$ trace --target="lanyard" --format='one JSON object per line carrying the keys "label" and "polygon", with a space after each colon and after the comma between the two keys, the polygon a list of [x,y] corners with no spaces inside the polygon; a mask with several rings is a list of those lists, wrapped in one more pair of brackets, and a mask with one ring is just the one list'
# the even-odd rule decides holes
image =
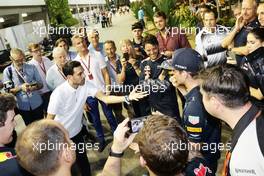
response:
{"label": "lanyard", "polygon": [[44,62],[42,61],[43,62],[39,63],[38,62],[39,66],[45,75],[46,75],[46,70]]}
{"label": "lanyard", "polygon": [[115,72],[116,73],[117,73],[117,69],[112,65],[110,59],[109,61],[110,66]]}
{"label": "lanyard", "polygon": [[64,79],[65,81],[66,79],[66,78],[63,72],[62,72],[59,68],[57,64],[58,70],[59,72]]}
{"label": "lanyard", "polygon": [[90,75],[90,55],[87,56],[89,56],[88,59],[88,65],[85,64],[82,58],[80,59],[85,68],[88,72]]}
{"label": "lanyard", "polygon": [[26,83],[27,82],[24,77],[24,72],[22,67],[22,73],[19,71],[14,67],[16,72],[18,75],[20,79],[20,81],[21,79],[23,83]]}

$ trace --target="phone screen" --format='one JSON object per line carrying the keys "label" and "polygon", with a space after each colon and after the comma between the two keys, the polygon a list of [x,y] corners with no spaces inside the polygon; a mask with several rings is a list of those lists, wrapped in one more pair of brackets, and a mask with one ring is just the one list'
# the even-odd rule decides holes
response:
{"label": "phone screen", "polygon": [[135,133],[139,132],[142,127],[143,129],[144,123],[144,122],[147,118],[149,116],[144,116],[142,117],[134,118],[129,121],[128,126],[130,128],[129,132],[131,133]]}

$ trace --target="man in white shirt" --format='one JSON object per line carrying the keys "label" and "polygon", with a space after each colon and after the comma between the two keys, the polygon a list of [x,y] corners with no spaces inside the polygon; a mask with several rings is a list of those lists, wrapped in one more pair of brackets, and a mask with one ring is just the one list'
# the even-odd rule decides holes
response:
{"label": "man in white shirt", "polygon": [[228,32],[228,30],[226,27],[219,25],[216,24],[216,15],[213,11],[209,10],[204,12],[203,17],[203,22],[204,26],[202,30],[198,33],[195,40],[196,42],[196,51],[200,53],[199,54],[203,56],[206,61],[207,58],[207,64],[208,66],[212,66],[226,63],[227,59],[226,58],[226,49],[221,47],[221,43],[223,39],[224,39]]}
{"label": "man in white shirt", "polygon": [[[109,88],[111,83],[109,75],[107,68],[107,65],[103,56],[100,52],[92,51],[88,50],[86,44],[80,36],[76,35],[72,37],[72,42],[78,54],[74,60],[79,61],[84,69],[84,72],[86,76],[86,79],[91,81],[100,90],[108,94],[110,93]],[[101,122],[100,117],[98,106],[98,99],[97,99],[89,95],[87,99],[87,103],[91,109],[89,112],[93,122],[93,124],[96,130],[97,139],[100,143],[99,148],[99,152],[102,152],[106,145],[103,129]],[[101,105],[104,113],[111,128],[112,132],[114,132],[117,126],[117,122],[112,112],[112,108],[108,106],[103,102],[99,100],[99,102]]]}
{"label": "man in white shirt", "polygon": [[[146,96],[146,92],[136,93],[135,90],[130,93],[129,96],[107,96],[100,90],[89,80],[85,78],[84,69],[79,61],[71,61],[67,62],[63,68],[63,72],[67,79],[66,81],[56,88],[53,92],[51,96],[50,101],[48,108],[48,118],[53,119],[61,123],[68,131],[70,137],[77,146],[84,144],[81,132],[82,126],[82,119],[83,107],[85,103],[88,96],[95,97],[102,101],[109,104],[112,103],[116,103],[125,102],[129,103],[130,100],[137,100]],[[77,160],[77,164],[81,171],[82,175],[91,175],[90,172],[89,162],[86,154],[86,150],[81,151],[78,147],[76,150]]]}
{"label": "man in white shirt", "polygon": [[53,49],[53,53],[52,55],[54,59],[55,64],[48,70],[46,78],[46,81],[48,85],[49,89],[53,91],[54,89],[64,82],[65,82],[66,78],[64,74],[63,73],[62,69],[65,64],[67,60],[67,53],[64,48],[57,47]]}
{"label": "man in white shirt", "polygon": [[40,44],[30,43],[28,47],[28,51],[29,49],[31,56],[32,54],[32,59],[28,63],[34,65],[37,69],[40,76],[43,84],[43,88],[39,90],[43,100],[43,108],[45,112],[47,111],[48,103],[49,103],[49,99],[51,92],[49,88],[48,87],[46,80],[46,76],[47,72],[49,69],[53,64],[47,57],[42,56]]}

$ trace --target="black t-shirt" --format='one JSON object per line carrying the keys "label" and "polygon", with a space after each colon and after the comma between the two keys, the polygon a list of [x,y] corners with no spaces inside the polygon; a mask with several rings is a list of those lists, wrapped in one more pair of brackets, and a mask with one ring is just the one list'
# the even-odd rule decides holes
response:
{"label": "black t-shirt", "polygon": [[186,168],[185,169],[185,175],[188,176],[211,176],[215,175],[209,168],[207,162],[202,158],[196,157],[192,159],[190,160],[192,161],[189,161]]}
{"label": "black t-shirt", "polygon": [[[154,61],[148,60],[143,61],[140,66],[141,70],[140,81],[141,84],[145,84],[150,85],[150,89],[149,102],[151,107],[154,111],[158,111],[166,115],[173,117],[177,117],[177,120],[180,120],[176,94],[175,88],[173,86],[169,81],[169,78],[167,74],[164,81],[160,81],[158,78],[162,71],[162,69],[158,67],[158,66],[162,64],[162,62],[166,60],[166,56],[161,56],[160,58]],[[149,67],[151,72],[149,80],[145,80],[145,67]]]}
{"label": "black t-shirt", "polygon": [[[257,19],[253,21],[248,24],[248,25],[243,27],[235,37],[234,40],[234,47],[238,47],[245,46],[247,42],[247,36],[250,31],[255,28],[258,28],[260,25]],[[241,60],[243,56],[237,55],[236,56],[237,65],[240,66],[241,62]]]}
{"label": "black t-shirt", "polygon": [[20,176],[27,175],[23,173],[21,168],[18,163],[16,159],[16,155],[15,150],[7,147],[0,147],[0,176]]}
{"label": "black t-shirt", "polygon": [[[191,142],[198,143],[204,143],[209,146],[211,144],[216,145],[214,144],[219,144],[221,139],[221,124],[219,120],[211,116],[205,109],[202,100],[202,96],[199,90],[199,86],[198,86],[194,88],[185,96],[186,101],[185,106],[183,112],[183,123],[184,127],[187,132],[188,138]],[[220,152],[217,148],[212,148],[210,154],[210,151],[203,150],[201,152],[209,164],[210,162],[208,161],[215,161],[215,163],[220,156]],[[203,149],[207,149],[210,148],[205,146]]]}
{"label": "black t-shirt", "polygon": [[142,42],[138,44],[134,41],[134,40],[133,38],[133,47],[137,50],[139,50],[144,58],[148,57],[147,56],[147,55],[144,49],[143,42]]}

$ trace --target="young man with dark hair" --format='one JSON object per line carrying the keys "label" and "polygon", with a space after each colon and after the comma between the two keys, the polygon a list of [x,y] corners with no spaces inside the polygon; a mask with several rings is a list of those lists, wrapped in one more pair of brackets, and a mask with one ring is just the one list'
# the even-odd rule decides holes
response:
{"label": "young man with dark hair", "polygon": [[156,37],[152,35],[145,36],[144,44],[146,53],[149,57],[141,63],[140,67],[141,71],[140,78],[140,83],[145,90],[149,86],[149,90],[150,94],[148,100],[153,113],[157,111],[163,114],[173,117],[178,118],[177,120],[180,122],[179,115],[176,92],[174,87],[169,81],[169,77],[163,69],[158,66],[167,59],[166,56],[162,55],[159,51],[159,45]]}
{"label": "young man with dark hair", "polygon": [[144,39],[142,35],[144,27],[143,29],[143,27],[141,23],[139,22],[135,22],[137,23],[132,24],[131,31],[132,29],[133,38],[132,43],[133,41],[133,46],[135,50],[137,55],[141,55],[144,58],[148,57],[147,56],[145,51],[144,50],[144,46],[143,41]]}
{"label": "young man with dark hair", "polygon": [[[221,138],[221,124],[219,120],[215,118],[208,114],[203,105],[202,100],[202,96],[200,92],[200,79],[197,78],[198,72],[204,68],[204,63],[202,57],[199,53],[192,49],[188,48],[183,48],[175,52],[173,56],[172,63],[169,65],[162,65],[164,69],[170,70],[170,80],[175,87],[184,95],[186,100],[185,105],[182,116],[183,126],[188,134],[188,138],[191,144],[198,147],[202,148],[202,146],[218,146],[220,142]],[[218,162],[217,162],[220,157],[220,150],[213,148],[205,149],[200,151],[208,163],[211,170],[214,174],[216,173]]]}
{"label": "young man with dark hair", "polygon": [[[48,108],[48,118],[53,119],[59,122],[66,128],[69,133],[69,137],[72,139],[75,144],[79,145],[84,143],[81,128],[82,130],[82,122],[83,108],[85,104],[86,100],[88,96],[95,97],[107,104],[126,102],[129,103],[130,100],[137,100],[143,98],[146,92],[136,93],[136,89],[131,92],[128,96],[107,96],[99,89],[89,80],[85,79],[84,70],[80,62],[76,61],[68,61],[63,68],[63,72],[67,79],[67,80],[56,88],[51,95],[50,102]],[[88,159],[86,154],[86,150],[81,151],[77,148],[76,152],[77,158],[77,164],[81,170],[82,175],[90,175],[90,168]]]}
{"label": "young man with dark hair", "polygon": [[185,34],[181,34],[181,32],[179,28],[171,26],[167,26],[167,18],[165,13],[160,11],[158,12],[156,12],[153,17],[154,18],[154,22],[156,27],[159,31],[156,35],[157,39],[159,43],[159,49],[161,53],[162,54],[164,54],[169,60],[172,56],[172,54],[176,49],[188,47],[190,48],[191,47],[187,38]]}
{"label": "young man with dark hair", "polygon": [[37,121],[31,124],[19,135],[18,140],[16,145],[17,157],[20,164],[28,171],[36,176],[71,176],[71,168],[74,162],[76,157],[73,144],[69,137],[69,134],[65,128],[59,123],[55,121],[47,119]]}
{"label": "young man with dark hair", "polygon": [[12,135],[14,129],[16,125],[16,123],[14,119],[15,115],[14,109],[16,106],[16,102],[15,97],[11,94],[0,94],[0,171],[1,169],[0,175],[3,176],[20,176],[24,175],[20,167],[17,162],[16,157],[16,153],[14,149],[12,148],[6,147],[5,145],[10,143],[13,139]]}
{"label": "young man with dark hair", "polygon": [[251,102],[249,98],[250,95],[248,82],[245,76],[239,68],[231,65],[226,65],[224,66],[217,66],[212,68],[202,76],[203,79],[201,87],[201,92],[203,96],[203,103],[207,112],[227,123],[233,130],[231,142],[231,149],[227,155],[225,169],[223,174],[240,176],[245,175],[263,175],[264,171],[264,142],[263,138],[264,132],[264,116],[262,110]]}

